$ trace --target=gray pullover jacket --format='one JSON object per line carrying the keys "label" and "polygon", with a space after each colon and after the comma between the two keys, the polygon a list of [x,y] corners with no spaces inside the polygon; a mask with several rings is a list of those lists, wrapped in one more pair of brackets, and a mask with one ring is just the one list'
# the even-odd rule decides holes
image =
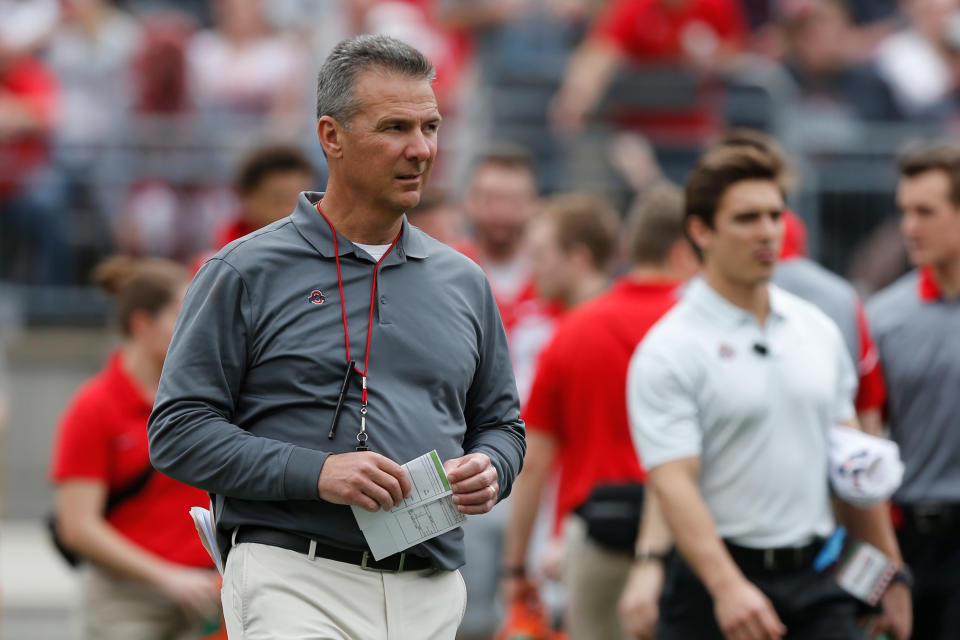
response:
{"label": "gray pullover jacket", "polygon": [[[328,454],[354,451],[359,424],[360,376],[354,376],[333,441],[327,436],[347,362],[332,230],[314,206],[323,194],[306,192],[291,216],[227,245],[202,268],[190,286],[169,348],[149,428],[151,461],[160,472],[212,493],[220,533],[245,525],[269,526],[307,535],[325,543],[351,549],[365,549],[363,537],[349,508],[319,500],[317,481]],[[400,239],[381,264],[374,303],[368,377],[368,428],[370,449],[402,463],[435,448],[443,460],[474,452],[487,453],[498,473],[501,499],[508,495],[525,453],[524,429],[504,331],[488,280],[472,261],[404,221]],[[364,251],[340,235],[337,239],[352,358],[363,368],[375,261]],[[463,564],[462,532],[459,528],[409,550],[432,559],[437,568],[452,569]]]}

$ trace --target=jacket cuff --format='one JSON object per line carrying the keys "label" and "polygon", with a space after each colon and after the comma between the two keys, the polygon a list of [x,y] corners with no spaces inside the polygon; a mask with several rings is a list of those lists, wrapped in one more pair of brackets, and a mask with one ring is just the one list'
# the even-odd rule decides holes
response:
{"label": "jacket cuff", "polygon": [[294,447],[288,459],[284,472],[284,498],[290,500],[319,500],[318,482],[320,473],[329,453],[301,447]]}

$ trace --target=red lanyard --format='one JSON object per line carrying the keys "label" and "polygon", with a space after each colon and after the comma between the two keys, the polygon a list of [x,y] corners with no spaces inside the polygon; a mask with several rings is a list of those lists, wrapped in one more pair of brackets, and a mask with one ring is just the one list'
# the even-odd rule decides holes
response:
{"label": "red lanyard", "polygon": [[[357,435],[358,444],[357,450],[367,450],[367,440],[366,423],[368,390],[367,377],[369,370],[370,351],[373,323],[373,314],[376,297],[376,284],[380,265],[396,244],[402,233],[402,228],[389,247],[375,264],[372,281],[368,320],[364,366],[362,371],[354,367],[355,371],[361,375],[362,382],[361,405],[360,412],[361,416],[360,429]],[[352,364],[349,334],[338,248],[337,233],[333,225],[323,213],[318,202],[316,206],[318,211],[330,227],[333,241],[344,333],[346,357],[347,362]]]}

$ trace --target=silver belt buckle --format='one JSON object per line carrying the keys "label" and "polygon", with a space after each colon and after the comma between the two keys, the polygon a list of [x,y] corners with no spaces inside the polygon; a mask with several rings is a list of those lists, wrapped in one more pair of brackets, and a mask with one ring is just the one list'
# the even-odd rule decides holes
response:
{"label": "silver belt buckle", "polygon": [[400,560],[397,569],[394,570],[382,569],[374,567],[369,567],[367,564],[371,556],[370,551],[364,551],[361,562],[360,567],[363,570],[382,573],[384,572],[399,573],[403,571],[406,556],[405,552],[400,552]]}

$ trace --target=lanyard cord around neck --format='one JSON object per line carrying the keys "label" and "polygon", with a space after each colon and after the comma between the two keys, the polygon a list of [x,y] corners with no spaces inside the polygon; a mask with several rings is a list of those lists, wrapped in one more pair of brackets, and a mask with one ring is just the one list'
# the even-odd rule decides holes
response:
{"label": "lanyard cord around neck", "polygon": [[[375,264],[372,281],[364,362],[363,370],[354,367],[355,371],[361,375],[362,382],[361,403],[361,426],[357,437],[360,447],[365,448],[367,439],[366,428],[367,398],[367,375],[369,371],[369,362],[373,323],[373,314],[376,297],[377,277],[381,263],[392,250],[402,234],[402,228],[388,248]],[[350,341],[338,248],[337,233],[334,226],[323,213],[318,202],[317,209],[330,228],[333,241],[344,334],[346,358],[347,362],[351,363]]]}

